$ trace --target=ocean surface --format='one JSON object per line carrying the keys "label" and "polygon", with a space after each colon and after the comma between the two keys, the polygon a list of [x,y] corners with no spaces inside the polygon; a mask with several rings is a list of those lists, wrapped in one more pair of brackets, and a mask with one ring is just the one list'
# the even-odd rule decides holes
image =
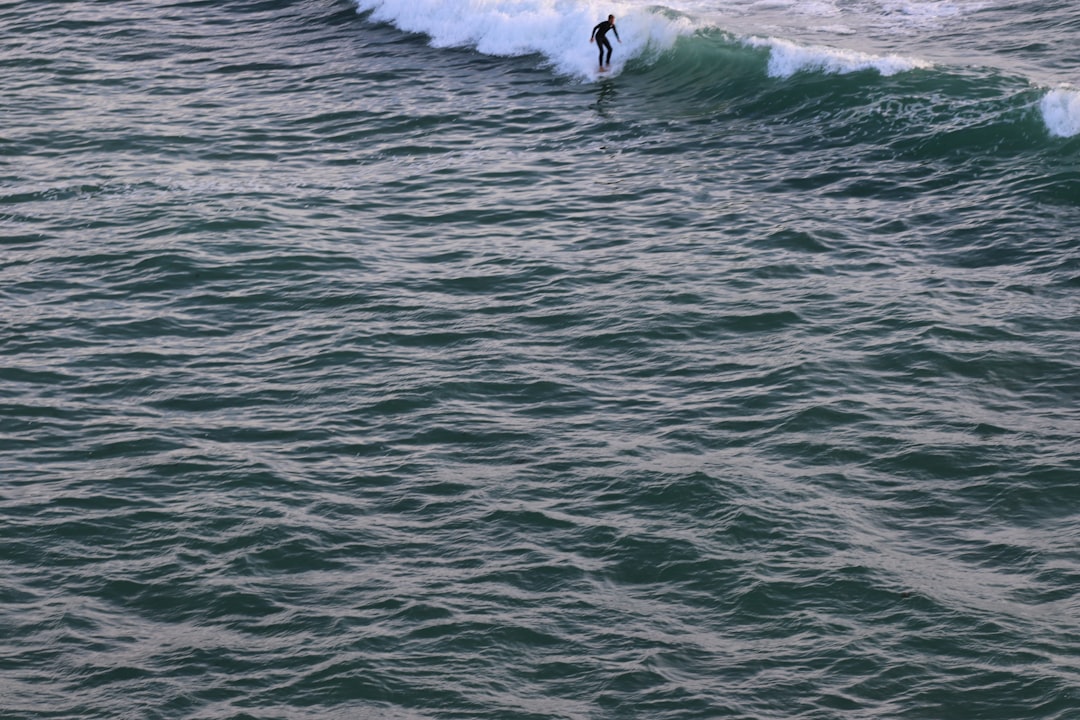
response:
{"label": "ocean surface", "polygon": [[[1080,10],[1064,0],[619,0],[38,0],[0,4],[0,719],[548,719],[1076,720],[1080,711]],[[613,66],[600,74],[589,31],[610,12],[617,16]]]}

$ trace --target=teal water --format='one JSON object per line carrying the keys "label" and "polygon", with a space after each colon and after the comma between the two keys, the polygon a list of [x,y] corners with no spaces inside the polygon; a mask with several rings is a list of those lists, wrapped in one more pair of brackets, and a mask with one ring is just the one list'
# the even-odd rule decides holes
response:
{"label": "teal water", "polygon": [[0,718],[27,718],[950,718],[1067,720],[1080,714],[1080,162],[1080,95],[1069,82],[1076,13],[1066,4],[882,2],[616,4],[622,38],[611,74],[598,78],[587,34],[568,41],[562,27],[589,29],[604,11],[584,2],[347,2],[343,0],[159,2],[104,0],[0,4],[4,98],[0,145]]}

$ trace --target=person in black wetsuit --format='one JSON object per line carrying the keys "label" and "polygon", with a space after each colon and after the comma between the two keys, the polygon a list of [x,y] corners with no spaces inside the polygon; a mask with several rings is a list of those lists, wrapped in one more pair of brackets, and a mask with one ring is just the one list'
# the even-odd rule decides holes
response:
{"label": "person in black wetsuit", "polygon": [[[601,70],[610,65],[610,61],[613,47],[605,36],[609,30],[614,32],[616,39],[621,43],[615,24],[615,15],[609,15],[607,20],[601,22],[594,27],[590,39],[590,43],[595,40],[598,46],[599,52],[599,64]],[[605,64],[604,52],[606,47],[607,53],[607,61]]]}

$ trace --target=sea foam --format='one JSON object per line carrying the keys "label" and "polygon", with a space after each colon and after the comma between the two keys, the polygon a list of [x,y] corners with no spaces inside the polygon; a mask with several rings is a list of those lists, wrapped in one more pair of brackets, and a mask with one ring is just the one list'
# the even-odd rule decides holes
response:
{"label": "sea foam", "polygon": [[1041,100],[1040,108],[1043,119],[1051,135],[1058,137],[1071,137],[1080,133],[1080,90],[1064,87],[1049,91]]}
{"label": "sea foam", "polygon": [[[402,30],[427,35],[434,47],[470,47],[484,54],[496,56],[541,55],[558,73],[585,78],[596,77],[596,46],[588,42],[588,31],[610,12],[616,15],[621,44],[616,43],[611,70],[616,75],[629,59],[670,49],[679,38],[707,27],[687,15],[629,4],[566,0],[459,0],[451,4],[438,0],[354,0],[359,12],[372,12],[371,20],[390,23]],[[880,56],[823,46],[803,46],[778,38],[751,38],[746,41],[751,47],[767,47],[770,52],[768,75],[783,78],[804,70],[845,73],[869,69],[888,75],[930,65],[917,59],[893,55]]]}
{"label": "sea foam", "polygon": [[612,58],[612,73],[620,71],[627,61],[650,51],[661,51],[672,47],[679,36],[693,32],[694,24],[686,17],[664,15],[620,3],[575,2],[568,0],[456,0],[450,4],[442,0],[355,0],[359,12],[371,11],[373,20],[392,24],[402,30],[427,35],[434,47],[470,47],[485,55],[502,56],[541,55],[559,73],[586,78],[595,77],[597,69],[597,47],[589,42],[589,34],[595,24],[611,13],[617,16],[617,29],[621,42],[609,36],[616,48]]}

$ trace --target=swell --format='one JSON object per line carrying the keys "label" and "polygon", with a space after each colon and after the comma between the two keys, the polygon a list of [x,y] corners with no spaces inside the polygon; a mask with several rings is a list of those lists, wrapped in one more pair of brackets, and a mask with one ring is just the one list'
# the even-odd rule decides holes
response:
{"label": "swell", "polygon": [[814,123],[823,117],[829,124],[824,141],[872,142],[902,150],[915,146],[934,155],[967,150],[1003,154],[1047,148],[1076,148],[1074,138],[1080,131],[1080,90],[1038,87],[1023,78],[1006,76],[991,69],[936,66],[918,59],[892,55],[878,56],[833,48],[800,46],[773,38],[739,38],[718,29],[680,37],[671,48],[652,58],[644,57],[628,64],[625,73],[636,76],[667,103],[724,106],[729,112],[791,124]]}
{"label": "swell", "polygon": [[[840,198],[911,202],[933,197],[944,203],[935,209],[924,205],[929,213],[967,215],[986,207],[987,200],[999,210],[998,219],[1022,234],[1007,238],[1001,262],[1023,261],[1015,248],[1032,248],[1019,220],[1035,225],[1047,207],[1074,207],[1080,194],[1080,175],[1072,159],[1080,145],[1080,136],[1069,135],[1073,109],[1080,96],[1067,89],[1048,90],[990,69],[937,66],[897,57],[877,57],[828,49],[793,51],[789,43],[739,38],[721,31],[702,31],[679,39],[668,51],[628,63],[621,77],[607,82],[631,86],[649,99],[650,108],[718,135],[717,142],[738,145],[747,161],[760,159],[767,145],[771,151],[783,150],[786,172],[771,180],[777,192],[796,191]],[[969,247],[973,257],[960,263],[985,263],[986,248]],[[1005,240],[1000,227],[982,235]],[[959,240],[964,233],[950,234],[950,240]]]}
{"label": "swell", "polygon": [[[463,11],[433,2],[402,2],[394,0],[355,0],[358,10],[368,21],[388,23],[404,31],[423,34],[434,47],[468,47],[490,56],[538,56],[558,74],[585,81],[605,81],[623,74],[647,76],[646,83],[661,95],[661,102],[690,98],[761,97],[751,110],[775,106],[784,114],[796,99],[806,113],[836,112],[833,102],[867,117],[871,126],[883,114],[902,121],[908,113],[896,113],[897,105],[908,106],[916,114],[940,125],[990,125],[1002,127],[1006,143],[1029,136],[1042,143],[1080,135],[1080,90],[1069,86],[1042,87],[1023,77],[1007,76],[992,68],[936,66],[914,54],[877,54],[833,46],[801,44],[778,36],[736,34],[689,15],[662,6],[613,8],[620,12],[620,40],[609,75],[596,73],[594,47],[583,42],[584,30],[595,20],[592,8],[574,3],[556,8],[544,3],[495,2]],[[885,134],[905,129],[886,122]],[[875,106],[886,101],[887,109]]]}

